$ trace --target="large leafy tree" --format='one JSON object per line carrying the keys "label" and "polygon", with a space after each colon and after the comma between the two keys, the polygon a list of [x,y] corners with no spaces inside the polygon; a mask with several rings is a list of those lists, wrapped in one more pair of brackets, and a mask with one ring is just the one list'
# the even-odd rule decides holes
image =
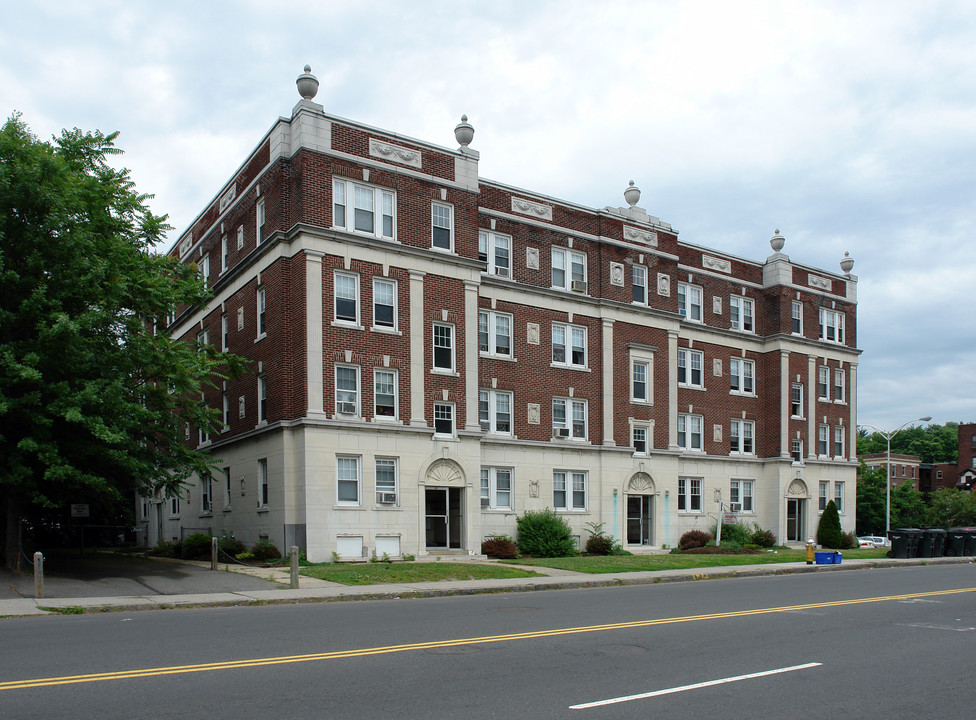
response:
{"label": "large leafy tree", "polygon": [[[949,422],[944,425],[910,426],[899,431],[891,439],[891,453],[917,455],[922,463],[956,462],[958,447],[957,443],[958,423]],[[859,455],[886,452],[887,444],[885,437],[877,432],[869,433],[863,427],[858,430],[857,451]]]}
{"label": "large leafy tree", "polygon": [[6,565],[19,566],[18,530],[21,516],[38,508],[60,508],[71,502],[131,501],[133,491],[176,493],[191,473],[207,473],[208,457],[183,442],[186,424],[217,430],[220,414],[199,402],[206,386],[240,370],[240,359],[174,339],[153,329],[178,307],[204,302],[207,290],[194,270],[152,250],[169,226],[147,208],[147,196],[137,192],[127,170],[111,168],[108,158],[121,152],[114,144],[117,135],[66,130],[50,142],[39,141],[16,114],[0,128],[0,495],[5,506]]}
{"label": "large leafy tree", "polygon": [[869,469],[862,460],[857,482],[856,523],[856,530],[859,535],[879,535],[884,533],[885,529],[886,497],[885,482],[886,472],[885,468]]}

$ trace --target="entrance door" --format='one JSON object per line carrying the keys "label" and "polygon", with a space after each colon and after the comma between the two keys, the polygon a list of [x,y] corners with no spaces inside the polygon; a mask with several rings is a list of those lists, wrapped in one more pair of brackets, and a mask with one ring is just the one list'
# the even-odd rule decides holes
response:
{"label": "entrance door", "polygon": [[463,513],[462,488],[430,487],[425,489],[426,546],[434,549],[441,548],[460,549],[462,545]]}
{"label": "entrance door", "polygon": [[803,542],[805,533],[803,523],[805,500],[799,499],[787,499],[787,541],[792,542]]}
{"label": "entrance door", "polygon": [[651,505],[652,495],[627,495],[627,545],[650,545],[652,537],[651,516]]}

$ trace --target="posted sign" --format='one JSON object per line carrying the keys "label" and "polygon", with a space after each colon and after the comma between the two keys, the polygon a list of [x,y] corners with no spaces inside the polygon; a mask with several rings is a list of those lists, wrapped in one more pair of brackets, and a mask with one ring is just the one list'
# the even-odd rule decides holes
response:
{"label": "posted sign", "polygon": [[89,508],[89,504],[72,504],[70,507],[70,513],[72,518],[88,518],[90,515]]}

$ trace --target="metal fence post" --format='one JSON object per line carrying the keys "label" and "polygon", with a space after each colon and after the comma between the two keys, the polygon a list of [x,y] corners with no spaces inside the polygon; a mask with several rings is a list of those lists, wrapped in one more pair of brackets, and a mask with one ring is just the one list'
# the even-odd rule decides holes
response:
{"label": "metal fence post", "polygon": [[290,587],[293,589],[299,589],[299,550],[298,546],[294,545],[290,549]]}
{"label": "metal fence post", "polygon": [[44,598],[44,581],[43,558],[43,554],[40,552],[35,552],[33,564],[34,572],[35,598]]}

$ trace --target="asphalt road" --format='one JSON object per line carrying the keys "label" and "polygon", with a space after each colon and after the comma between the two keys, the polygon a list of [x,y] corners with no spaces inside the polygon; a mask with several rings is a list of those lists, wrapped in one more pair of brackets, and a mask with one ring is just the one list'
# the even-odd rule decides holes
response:
{"label": "asphalt road", "polygon": [[976,649],[976,565],[952,565],[734,579],[674,584],[425,599],[25,618],[3,625],[0,657],[0,718],[17,718],[541,718],[971,718],[976,695],[972,680]]}

